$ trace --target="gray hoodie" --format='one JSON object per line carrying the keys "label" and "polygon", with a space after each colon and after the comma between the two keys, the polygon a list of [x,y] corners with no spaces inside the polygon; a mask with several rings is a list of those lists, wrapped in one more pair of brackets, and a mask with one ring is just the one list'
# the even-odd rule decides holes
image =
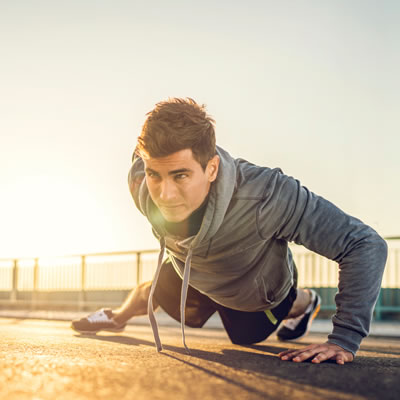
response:
{"label": "gray hoodie", "polygon": [[336,344],[355,354],[363,337],[368,335],[372,314],[379,292],[387,255],[387,244],[374,230],[357,219],[348,215],[323,198],[314,194],[292,177],[284,175],[280,169],[256,166],[242,159],[233,159],[223,148],[217,147],[217,152],[221,160],[217,179],[211,186],[207,206],[198,235],[181,240],[170,236],[157,217],[159,213],[149,194],[143,172],[143,161],[139,158],[134,161],[128,179],[131,192],[137,206],[150,222],[155,236],[160,240],[161,252],[149,299],[149,314],[158,350],[161,346],[152,307],[152,298],[162,263],[165,247],[170,255],[177,273],[182,277],[181,314],[183,342],[187,349],[184,338],[184,310],[188,284],[218,303],[230,308],[245,311],[259,311],[274,308],[286,297],[293,283],[293,261],[287,242],[294,242],[337,262],[339,266],[339,290],[335,298],[337,309],[333,319],[333,331],[328,337],[328,342]]}

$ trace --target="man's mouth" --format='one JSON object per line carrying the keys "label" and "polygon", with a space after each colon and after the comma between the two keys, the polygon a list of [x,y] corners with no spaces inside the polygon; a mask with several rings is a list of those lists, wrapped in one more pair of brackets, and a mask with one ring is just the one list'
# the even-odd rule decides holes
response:
{"label": "man's mouth", "polygon": [[180,204],[176,205],[159,205],[160,208],[167,209],[173,209],[177,208],[181,206]]}

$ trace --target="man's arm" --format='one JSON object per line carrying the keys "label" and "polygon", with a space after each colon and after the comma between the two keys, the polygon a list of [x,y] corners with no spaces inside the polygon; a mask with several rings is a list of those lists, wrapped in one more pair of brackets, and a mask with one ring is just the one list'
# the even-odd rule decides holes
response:
{"label": "man's arm", "polygon": [[281,173],[277,173],[268,183],[259,216],[260,226],[260,233],[265,237],[275,237],[300,244],[315,252],[339,263],[339,290],[335,298],[337,309],[332,319],[334,327],[332,332],[328,337],[328,344],[333,344],[355,355],[363,337],[368,336],[373,309],[378,297],[387,255],[387,244],[374,230],[357,219],[350,216],[325,199],[311,192],[296,180]]}

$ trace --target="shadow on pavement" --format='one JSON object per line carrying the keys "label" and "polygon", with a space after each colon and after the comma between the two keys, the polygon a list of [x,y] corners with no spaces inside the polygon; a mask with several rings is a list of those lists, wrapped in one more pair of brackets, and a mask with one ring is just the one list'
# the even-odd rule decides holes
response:
{"label": "shadow on pavement", "polygon": [[[203,360],[211,363],[209,368],[193,363],[184,348],[165,344],[164,351],[160,355],[172,358],[181,362],[241,388],[251,393],[266,395],[260,391],[246,383],[228,378],[222,373],[216,372],[214,366],[217,364],[235,370],[245,371],[259,375],[263,375],[266,382],[272,377],[286,385],[294,384],[323,389],[347,396],[363,396],[367,398],[397,400],[400,392],[400,358],[386,357],[375,357],[357,356],[353,362],[338,366],[335,361],[327,361],[321,364],[313,364],[309,362],[298,363],[280,360],[277,354],[288,348],[272,345],[258,345],[238,346],[234,349],[224,349],[220,352],[191,349],[191,357]],[[154,342],[127,336],[99,335],[74,335],[78,337],[82,337],[134,346],[144,345],[154,347]],[[372,351],[379,354],[384,352],[377,348],[362,351]],[[175,353],[174,355],[164,352],[166,351]],[[304,341],[300,345],[305,346]]]}
{"label": "shadow on pavement", "polygon": [[277,354],[288,349],[287,347],[270,346],[266,345],[261,345],[256,344],[252,345],[242,345],[239,347],[252,349],[268,353]]}
{"label": "shadow on pavement", "polygon": [[[161,355],[172,358],[185,364],[189,366],[204,372],[214,377],[216,377],[228,383],[241,388],[242,389],[248,391],[246,392],[257,394],[261,396],[265,396],[265,392],[259,390],[237,380],[234,380],[227,377],[209,369],[203,367],[190,362],[186,360],[183,360],[170,354],[165,353],[161,353]],[[206,357],[197,357],[209,361],[213,361]],[[196,357],[196,356],[193,353],[192,356]]]}
{"label": "shadow on pavement", "polygon": [[154,343],[152,342],[141,339],[138,339],[133,337],[121,335],[106,335],[84,334],[74,334],[75,337],[79,338],[92,339],[102,341],[112,342],[117,343],[134,346],[145,345],[154,347]]}

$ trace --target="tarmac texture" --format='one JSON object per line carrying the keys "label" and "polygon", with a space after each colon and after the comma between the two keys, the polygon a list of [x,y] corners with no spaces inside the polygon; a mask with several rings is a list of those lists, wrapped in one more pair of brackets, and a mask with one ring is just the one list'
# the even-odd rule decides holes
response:
{"label": "tarmac texture", "polygon": [[150,327],[129,325],[124,333],[118,334],[79,335],[70,329],[68,322],[24,319],[0,318],[0,399],[75,399],[178,399],[200,400],[223,399],[340,399],[400,399],[400,340],[392,338],[368,338],[364,340],[361,349],[352,363],[340,365],[330,361],[318,365],[310,362],[298,363],[280,360],[277,354],[289,348],[297,348],[313,343],[322,343],[327,339],[325,334],[311,333],[297,343],[284,343],[277,341],[275,336],[257,345],[239,346],[231,344],[224,331],[220,329],[187,329],[186,340],[192,355],[187,355],[181,344],[180,330],[176,327],[159,327],[164,347],[163,353],[156,352]]}

